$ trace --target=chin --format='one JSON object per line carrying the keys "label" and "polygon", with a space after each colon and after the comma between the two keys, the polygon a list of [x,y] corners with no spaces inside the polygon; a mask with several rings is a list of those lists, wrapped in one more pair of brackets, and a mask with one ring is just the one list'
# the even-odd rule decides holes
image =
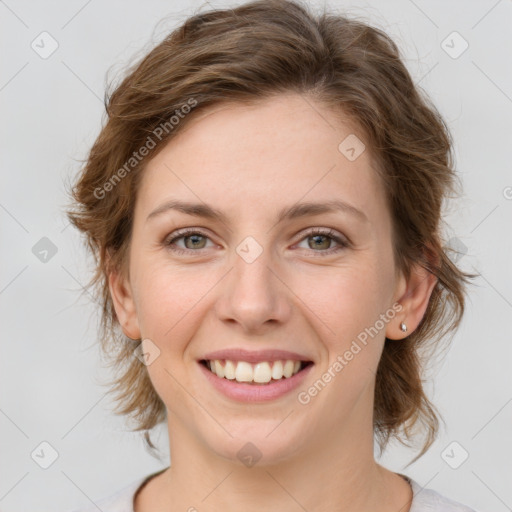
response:
{"label": "chin", "polygon": [[[249,468],[275,465],[292,459],[297,456],[304,441],[304,437],[299,432],[293,433],[290,429],[290,425],[279,425],[279,421],[261,422],[252,420],[249,422],[243,421],[236,425],[231,421],[231,428],[227,428],[233,437],[227,434],[213,439],[208,434],[205,443],[216,455],[230,461]],[[270,422],[272,426],[269,428]]]}

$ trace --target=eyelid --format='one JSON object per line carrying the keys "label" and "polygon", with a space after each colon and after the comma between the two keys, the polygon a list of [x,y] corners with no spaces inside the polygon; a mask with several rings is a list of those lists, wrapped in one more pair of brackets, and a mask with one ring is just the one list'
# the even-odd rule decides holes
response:
{"label": "eyelid", "polygon": [[333,228],[327,227],[313,227],[311,228],[307,228],[299,234],[301,241],[304,237],[317,234],[324,235],[328,236],[332,238],[338,238],[342,242],[347,244],[351,243],[348,237],[340,232]]}

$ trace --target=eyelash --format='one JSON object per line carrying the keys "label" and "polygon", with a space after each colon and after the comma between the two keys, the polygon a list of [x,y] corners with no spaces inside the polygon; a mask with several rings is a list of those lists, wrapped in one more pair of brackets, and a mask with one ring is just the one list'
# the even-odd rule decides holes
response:
{"label": "eyelash", "polygon": [[[331,255],[349,247],[349,242],[339,237],[333,229],[323,229],[315,228],[303,235],[299,242],[307,238],[320,235],[333,239],[340,247],[319,251],[312,251],[315,252],[319,252],[319,257]],[[180,249],[173,245],[177,240],[193,235],[199,235],[209,239],[208,235],[196,229],[186,229],[175,232],[173,237],[164,240],[163,245],[178,254],[187,254],[199,252],[203,249],[194,250],[192,249]]]}

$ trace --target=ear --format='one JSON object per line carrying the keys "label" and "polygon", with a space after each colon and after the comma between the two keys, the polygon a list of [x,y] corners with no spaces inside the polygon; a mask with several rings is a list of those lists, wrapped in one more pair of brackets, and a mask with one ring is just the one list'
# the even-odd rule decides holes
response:
{"label": "ear", "polygon": [[[414,264],[411,270],[410,278],[406,280],[402,273],[396,288],[395,298],[395,302],[400,304],[402,308],[396,315],[394,320],[387,325],[386,332],[386,338],[397,340],[402,339],[410,335],[418,326],[423,318],[427,308],[431,294],[437,282],[437,277],[418,264]],[[402,322],[406,325],[407,331],[403,332],[400,327]]]}
{"label": "ear", "polygon": [[125,335],[131,339],[136,340],[141,339],[141,334],[139,326],[135,302],[130,284],[126,277],[116,270],[109,270],[109,287],[117,317]]}

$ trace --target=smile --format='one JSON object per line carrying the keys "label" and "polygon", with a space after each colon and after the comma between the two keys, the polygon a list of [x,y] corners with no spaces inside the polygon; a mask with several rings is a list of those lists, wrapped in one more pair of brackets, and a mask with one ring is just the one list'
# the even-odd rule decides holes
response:
{"label": "smile", "polygon": [[272,401],[290,396],[291,392],[301,386],[314,366],[312,361],[283,360],[263,361],[250,363],[242,360],[235,361],[227,359],[203,359],[198,361],[198,367],[208,383],[217,392],[231,400],[247,403],[262,403]]}
{"label": "smile", "polygon": [[253,363],[242,361],[222,360],[216,359],[214,360],[202,360],[201,363],[205,366],[214,374],[218,377],[228,380],[234,380],[240,383],[245,383],[265,385],[282,379],[288,379],[295,375],[312,362],[307,361],[289,360],[264,361]]}

